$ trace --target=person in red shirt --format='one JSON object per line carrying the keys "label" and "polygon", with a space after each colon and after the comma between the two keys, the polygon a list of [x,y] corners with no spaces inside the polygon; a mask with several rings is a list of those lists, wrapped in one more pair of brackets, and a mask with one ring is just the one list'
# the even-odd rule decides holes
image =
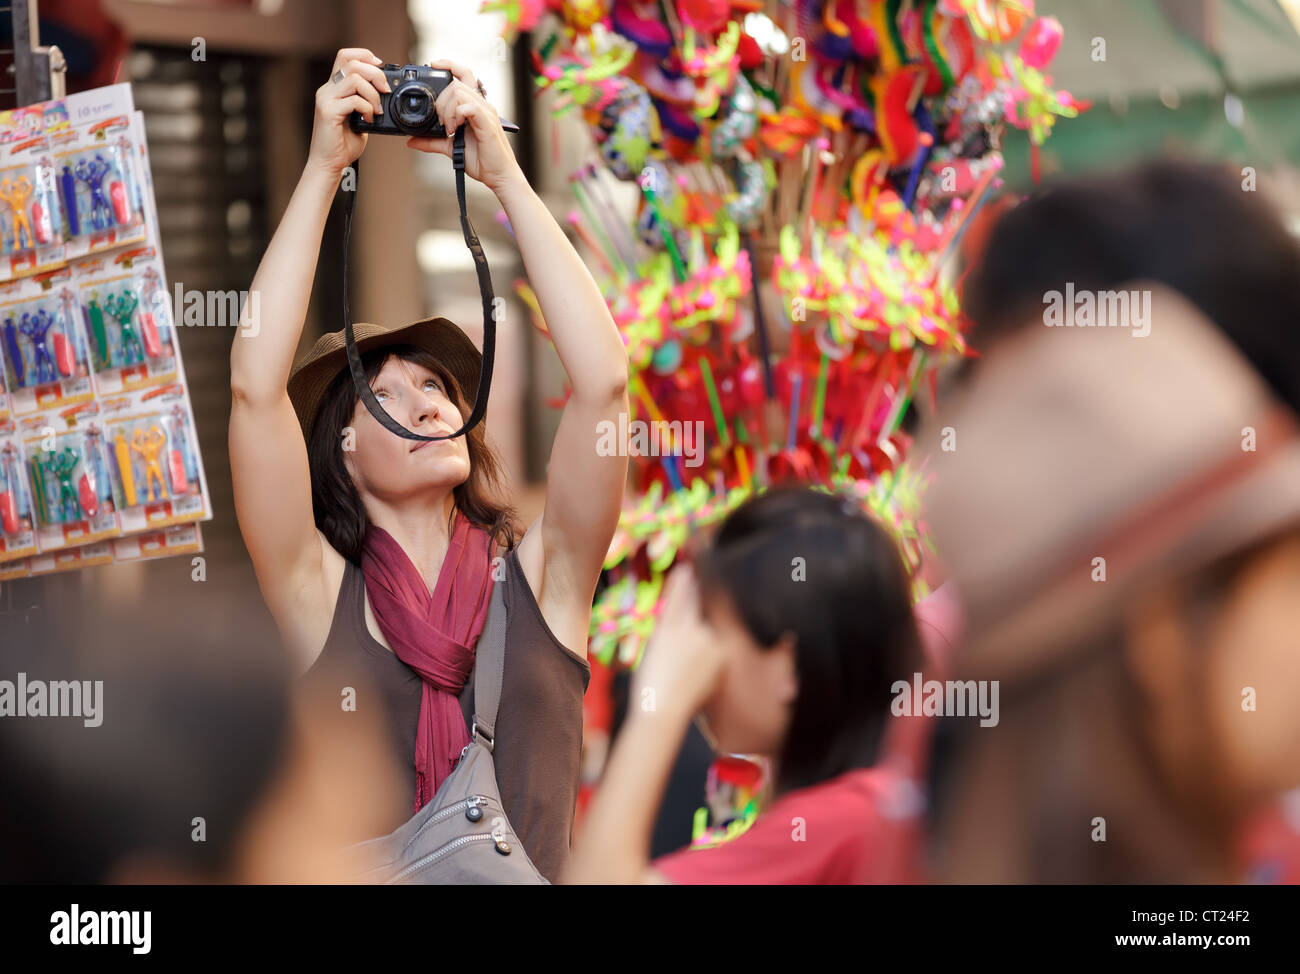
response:
{"label": "person in red shirt", "polygon": [[[906,570],[892,538],[849,499],[805,488],[776,488],[744,504],[729,516],[696,566],[680,565],[669,577],[655,637],[636,673],[627,719],[575,846],[566,883],[835,884],[910,881],[918,839],[919,792],[905,768],[880,761],[889,728],[892,685],[919,670],[922,659]],[[699,717],[719,753],[763,755],[773,762],[773,800],[746,832],[717,846],[685,849],[650,862],[648,851],[652,826],[674,758],[691,721]]]}

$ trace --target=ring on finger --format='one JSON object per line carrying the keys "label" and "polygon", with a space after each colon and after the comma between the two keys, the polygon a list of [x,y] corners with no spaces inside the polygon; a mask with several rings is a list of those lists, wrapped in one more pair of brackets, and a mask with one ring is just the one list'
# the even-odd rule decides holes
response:
{"label": "ring on finger", "polygon": [[331,80],[334,83],[342,82],[346,76],[345,72],[341,69],[339,69],[332,75]]}
{"label": "ring on finger", "polygon": [[486,90],[484,85],[481,80],[476,80],[476,88],[480,96],[486,97]]}

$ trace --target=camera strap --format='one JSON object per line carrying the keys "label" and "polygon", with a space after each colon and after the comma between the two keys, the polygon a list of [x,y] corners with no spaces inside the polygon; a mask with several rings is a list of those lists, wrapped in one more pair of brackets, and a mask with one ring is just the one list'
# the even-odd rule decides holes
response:
{"label": "camera strap", "polygon": [[488,263],[467,214],[465,187],[465,123],[454,132],[452,155],[460,217],[465,242],[474,259],[483,307],[483,345],[477,394],[470,414],[460,429],[453,433],[440,436],[426,436],[409,430],[392,418],[378,401],[366,379],[360,353],[357,347],[348,304],[348,259],[352,218],[359,185],[359,158],[353,162],[354,186],[345,208],[344,227],[344,263],[342,288],[344,327],[347,359],[356,392],[372,416],[388,430],[401,437],[419,441],[440,441],[464,435],[483,419],[486,411],[494,364],[496,334],[495,301]]}

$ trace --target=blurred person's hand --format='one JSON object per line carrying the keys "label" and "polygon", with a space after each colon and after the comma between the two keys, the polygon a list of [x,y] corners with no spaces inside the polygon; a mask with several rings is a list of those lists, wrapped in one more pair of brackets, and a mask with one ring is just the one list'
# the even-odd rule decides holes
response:
{"label": "blurred person's hand", "polygon": [[401,801],[404,793],[399,771],[388,755],[380,714],[370,711],[351,713],[346,721],[326,719],[326,709],[339,703],[323,688],[299,689],[294,698],[291,733],[284,763],[244,825],[230,879],[239,884],[349,884],[358,882],[358,857],[352,845],[384,833],[387,811]]}
{"label": "blurred person's hand", "polygon": [[368,50],[360,48],[344,48],[337,53],[329,78],[316,92],[314,121],[308,163],[337,177],[360,156],[366,145],[367,134],[352,132],[348,119],[354,111],[358,112],[370,123],[381,110],[380,93],[391,90],[381,68],[382,60]]}
{"label": "blurred person's hand", "polygon": [[[442,91],[435,102],[435,110],[445,129],[453,134],[464,122],[470,123],[465,142],[465,173],[497,192],[515,178],[522,179],[523,174],[507,138],[496,109],[489,103],[479,87],[478,81],[470,69],[447,59],[436,59],[430,62],[430,67],[451,71],[453,79]],[[452,157],[453,137],[440,138],[409,137],[407,145],[420,150]]]}
{"label": "blurred person's hand", "polygon": [[635,674],[632,695],[633,705],[648,709],[670,708],[675,711],[693,715],[702,709],[719,685],[724,671],[725,657],[722,645],[701,613],[699,592],[692,565],[684,564],[675,568],[668,577],[654,635]]}

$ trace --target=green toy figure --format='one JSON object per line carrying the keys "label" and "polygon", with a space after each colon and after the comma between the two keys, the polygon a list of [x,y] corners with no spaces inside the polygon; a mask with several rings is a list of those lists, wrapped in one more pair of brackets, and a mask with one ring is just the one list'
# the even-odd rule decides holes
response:
{"label": "green toy figure", "polygon": [[105,298],[104,309],[118,321],[121,331],[121,346],[125,365],[139,364],[145,360],[142,346],[132,324],[133,317],[139,302],[138,296],[132,289],[128,289],[118,296],[109,295]]}

